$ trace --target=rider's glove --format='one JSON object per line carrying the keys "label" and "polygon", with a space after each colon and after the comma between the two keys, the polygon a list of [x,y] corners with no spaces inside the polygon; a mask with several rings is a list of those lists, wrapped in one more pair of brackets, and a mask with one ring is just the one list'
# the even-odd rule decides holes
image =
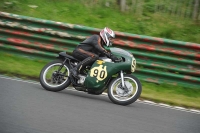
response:
{"label": "rider's glove", "polygon": [[115,56],[111,54],[113,53],[109,52],[105,52],[105,55],[109,58],[113,60],[111,61],[117,62],[121,62],[122,59],[120,58],[118,58]]}
{"label": "rider's glove", "polygon": [[117,57],[113,55],[111,55],[110,59],[111,57],[112,61],[116,62],[120,62],[121,60],[121,58],[117,58]]}
{"label": "rider's glove", "polygon": [[109,52],[105,51],[104,53],[108,58],[112,58],[111,57],[112,54]]}

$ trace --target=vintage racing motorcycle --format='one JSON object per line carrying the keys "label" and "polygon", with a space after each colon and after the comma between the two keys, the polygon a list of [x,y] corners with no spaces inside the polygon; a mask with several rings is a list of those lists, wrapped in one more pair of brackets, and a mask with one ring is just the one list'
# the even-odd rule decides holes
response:
{"label": "vintage racing motorcycle", "polygon": [[79,74],[78,79],[73,77],[70,73],[70,69],[75,67],[80,61],[65,52],[61,52],[57,58],[57,59],[49,63],[41,70],[40,75],[40,82],[43,88],[49,91],[57,92],[63,90],[69,86],[73,86],[77,90],[86,92],[90,94],[100,95],[107,90],[108,96],[111,101],[116,104],[123,105],[128,105],[134,102],[139,98],[142,91],[142,87],[140,82],[137,77],[132,74],[136,68],[136,60],[132,54],[122,49],[118,48],[110,48],[110,51],[115,55],[121,59],[119,62],[114,62],[110,59],[106,57],[100,57],[99,60],[95,61],[92,66],[87,66],[81,69]]}

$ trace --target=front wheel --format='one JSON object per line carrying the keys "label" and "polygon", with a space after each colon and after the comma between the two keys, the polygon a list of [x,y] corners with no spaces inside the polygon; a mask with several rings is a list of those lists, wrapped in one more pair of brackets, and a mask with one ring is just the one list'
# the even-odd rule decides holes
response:
{"label": "front wheel", "polygon": [[128,105],[136,101],[140,96],[142,91],[142,87],[140,82],[139,79],[132,75],[124,75],[124,83],[127,88],[127,90],[125,90],[122,88],[121,77],[116,77],[118,78],[113,79],[109,85],[108,90],[108,96],[111,101],[116,104],[123,105]]}
{"label": "front wheel", "polygon": [[55,92],[63,90],[70,85],[71,82],[69,78],[69,69],[70,71],[68,64],[65,64],[62,66],[63,61],[61,60],[56,60],[49,63],[41,70],[40,75],[40,83],[44,89]]}

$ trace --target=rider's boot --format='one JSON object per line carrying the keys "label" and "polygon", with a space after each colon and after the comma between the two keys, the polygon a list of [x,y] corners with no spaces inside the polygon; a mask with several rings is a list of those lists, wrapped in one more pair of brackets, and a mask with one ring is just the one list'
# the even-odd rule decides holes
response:
{"label": "rider's boot", "polygon": [[78,76],[79,72],[82,67],[82,63],[81,61],[78,65],[70,70],[71,74],[76,78],[78,78]]}
{"label": "rider's boot", "polygon": [[79,74],[82,67],[86,67],[85,66],[90,64],[94,62],[95,60],[95,58],[89,57],[85,59],[81,62],[75,67],[70,70],[71,74],[76,78],[78,78],[78,74]]}

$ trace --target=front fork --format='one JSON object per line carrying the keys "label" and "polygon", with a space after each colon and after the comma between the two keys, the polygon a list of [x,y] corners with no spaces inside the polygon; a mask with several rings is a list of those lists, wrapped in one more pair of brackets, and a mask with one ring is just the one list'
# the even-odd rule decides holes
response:
{"label": "front fork", "polygon": [[124,74],[122,70],[120,72],[121,81],[122,85],[122,89],[126,92],[128,92],[128,89],[125,84],[124,79]]}
{"label": "front fork", "polygon": [[122,70],[121,69],[120,74],[122,85],[123,89],[125,85],[124,80],[124,75]]}

